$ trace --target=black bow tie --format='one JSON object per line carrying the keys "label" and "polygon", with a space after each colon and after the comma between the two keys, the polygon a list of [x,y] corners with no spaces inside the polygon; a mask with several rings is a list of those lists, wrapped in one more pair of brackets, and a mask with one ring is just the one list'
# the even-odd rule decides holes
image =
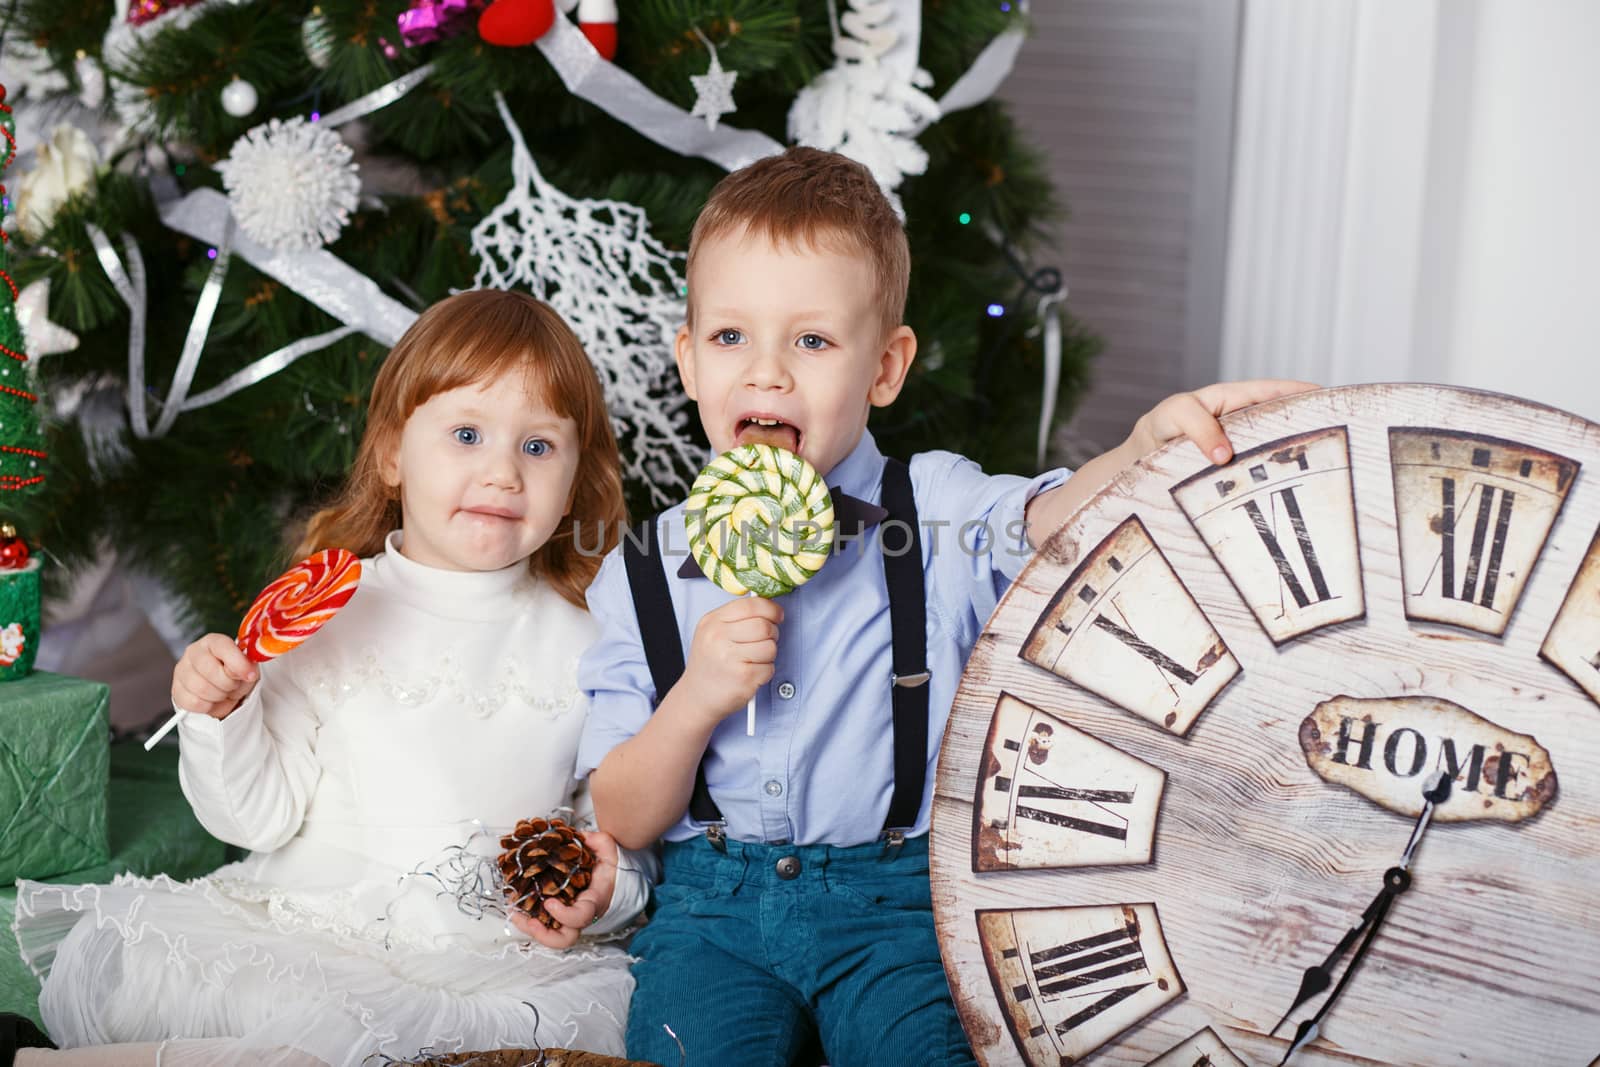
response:
{"label": "black bow tie", "polygon": [[[853,536],[858,536],[866,527],[878,524],[888,517],[888,511],[879,505],[848,495],[837,489],[830,487],[830,495],[834,505],[836,529],[848,532]],[[685,579],[704,578],[704,574],[693,556],[688,555],[678,569],[678,577]]]}

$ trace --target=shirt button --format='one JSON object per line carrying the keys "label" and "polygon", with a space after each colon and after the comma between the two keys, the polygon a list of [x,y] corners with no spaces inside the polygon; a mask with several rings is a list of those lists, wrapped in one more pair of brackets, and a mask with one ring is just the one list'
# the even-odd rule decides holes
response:
{"label": "shirt button", "polygon": [[786,856],[776,861],[775,870],[779,878],[785,880],[791,880],[797,877],[801,871],[801,861],[795,856]]}
{"label": "shirt button", "polygon": [[796,689],[792,683],[787,681],[780,684],[777,690],[779,696],[783,699],[791,699],[795,695]]}
{"label": "shirt button", "polygon": [[783,791],[783,787],[782,783],[776,780],[769,780],[764,785],[764,790],[769,796],[776,797],[781,795]]}

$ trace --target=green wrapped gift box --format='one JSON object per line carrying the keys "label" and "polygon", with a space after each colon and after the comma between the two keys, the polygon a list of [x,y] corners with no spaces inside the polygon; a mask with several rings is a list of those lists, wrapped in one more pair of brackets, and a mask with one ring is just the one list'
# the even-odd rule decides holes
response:
{"label": "green wrapped gift box", "polygon": [[104,863],[109,857],[107,830],[107,797],[109,766],[109,688],[106,684],[37,671],[20,680],[0,682],[0,886],[19,878],[44,878]]}

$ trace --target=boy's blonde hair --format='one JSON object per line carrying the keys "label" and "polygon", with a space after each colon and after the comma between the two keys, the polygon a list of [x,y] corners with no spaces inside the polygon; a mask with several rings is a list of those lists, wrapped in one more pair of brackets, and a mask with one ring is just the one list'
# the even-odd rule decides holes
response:
{"label": "boy's blonde hair", "polygon": [[[575,606],[586,607],[585,590],[626,521],[619,456],[600,382],[577,337],[553,309],[526,293],[479,289],[451,296],[424,311],[388,354],[373,384],[365,431],[346,482],[332,504],[313,515],[297,552],[300,558],[330,547],[342,547],[362,557],[382,552],[386,533],[402,524],[399,490],[384,483],[384,461],[397,455],[405,423],[416,409],[437,394],[515,374],[522,375],[528,394],[576,423],[579,454],[570,514],[530,559],[530,568]],[[596,524],[602,533],[598,547],[587,543]],[[586,528],[581,552],[575,530]]]}
{"label": "boy's blonde hair", "polygon": [[686,267],[690,280],[690,321],[693,316],[693,274],[697,251],[708,238],[744,232],[765,237],[776,245],[795,245],[860,255],[869,261],[873,271],[884,336],[903,323],[910,268],[910,256],[904,229],[895,211],[866,167],[840,154],[804,147],[793,147],[779,155],[764,158],[725,177],[716,185],[693,226]]}

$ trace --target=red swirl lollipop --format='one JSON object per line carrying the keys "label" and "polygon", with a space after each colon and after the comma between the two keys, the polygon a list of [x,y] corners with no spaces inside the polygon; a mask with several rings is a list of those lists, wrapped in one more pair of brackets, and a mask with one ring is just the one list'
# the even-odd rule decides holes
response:
{"label": "red swirl lollipop", "polygon": [[[258,596],[241,623],[235,644],[253,662],[264,662],[296,647],[328,622],[352,598],[362,573],[358,556],[344,549],[330,548],[311,556],[269,584]],[[180,709],[144,744],[147,751],[153,748],[187,713]]]}
{"label": "red swirl lollipop", "polygon": [[268,585],[259,595],[241,622],[236,641],[239,648],[254,662],[264,662],[292,649],[318,630],[340,609],[348,603],[355,591],[361,575],[360,559],[346,549],[330,548],[311,556]]}

